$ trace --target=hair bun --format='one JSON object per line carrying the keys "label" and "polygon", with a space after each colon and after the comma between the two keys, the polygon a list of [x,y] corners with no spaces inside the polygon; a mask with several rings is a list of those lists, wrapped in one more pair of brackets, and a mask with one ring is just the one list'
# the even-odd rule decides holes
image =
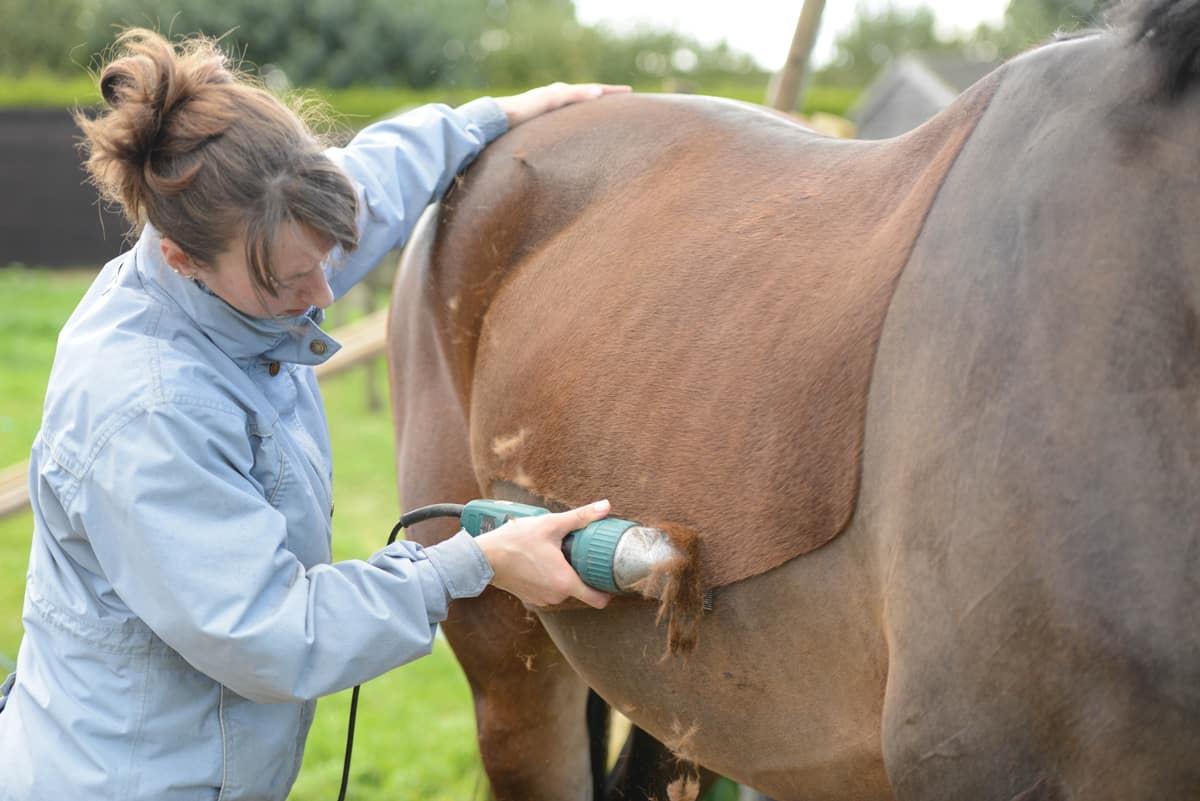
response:
{"label": "hair bun", "polygon": [[103,100],[112,108],[117,108],[120,104],[122,99],[120,89],[123,85],[127,85],[127,76],[115,71],[110,70],[100,79],[100,90]]}
{"label": "hair bun", "polygon": [[212,90],[218,85],[226,86],[233,81],[215,41],[197,38],[175,45],[153,31],[133,27],[120,34],[115,44],[116,57],[102,69],[98,88],[109,110],[94,120],[76,113],[76,119],[85,135],[84,149],[89,173],[104,197],[119,203],[131,221],[143,219],[153,197],[177,193],[186,188],[202,165],[197,152],[229,126],[234,114],[226,96]]}

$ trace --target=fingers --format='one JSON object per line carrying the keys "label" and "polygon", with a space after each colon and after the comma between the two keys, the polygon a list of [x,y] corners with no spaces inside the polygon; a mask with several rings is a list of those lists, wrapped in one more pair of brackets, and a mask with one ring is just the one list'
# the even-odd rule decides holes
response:
{"label": "fingers", "polygon": [[568,533],[585,527],[589,524],[606,516],[611,508],[610,502],[606,499],[549,516],[555,526],[556,533],[561,537],[565,537]]}
{"label": "fingers", "polygon": [[619,94],[629,93],[633,91],[631,86],[627,85],[618,85],[598,84],[599,90],[598,95]]}
{"label": "fingers", "polygon": [[476,540],[494,571],[493,584],[533,606],[555,605],[572,596],[597,609],[605,608],[611,599],[610,595],[587,585],[564,557],[560,549],[560,542],[569,532],[581,529],[607,515],[612,507],[606,499],[562,512],[509,521],[496,530],[479,536]]}
{"label": "fingers", "polygon": [[578,102],[611,94],[626,93],[632,91],[632,87],[623,85],[613,85],[593,83],[575,85],[557,84],[550,85],[559,93],[559,98],[562,104]]}
{"label": "fingers", "polygon": [[612,598],[610,594],[595,589],[580,581],[578,581],[579,586],[576,591],[572,592],[572,596],[597,609],[604,609]]}
{"label": "fingers", "polygon": [[563,106],[600,97],[607,94],[618,94],[632,91],[631,86],[593,83],[581,84],[569,84],[558,82],[524,92],[518,95],[496,98],[497,102],[506,114],[510,127],[521,124],[544,113]]}
{"label": "fingers", "polygon": [[[606,499],[569,510],[558,515],[562,520],[561,536],[565,537],[569,532],[584,528],[589,524],[606,516],[611,508],[610,502]],[[572,566],[571,573],[574,580],[573,585],[569,592],[570,595],[597,609],[603,609],[611,599],[611,595],[591,587],[582,581]]]}

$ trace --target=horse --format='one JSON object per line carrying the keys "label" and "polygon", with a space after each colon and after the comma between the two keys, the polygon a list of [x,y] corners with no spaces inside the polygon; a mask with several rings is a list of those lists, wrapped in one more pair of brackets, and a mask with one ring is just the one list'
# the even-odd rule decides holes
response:
{"label": "horse", "polygon": [[[496,799],[692,798],[704,783],[671,761],[676,758],[787,801],[1057,801],[1200,797],[1200,398],[1200,80],[1200,2],[1157,0],[1123,6],[1113,27],[1051,42],[1008,61],[924,125],[898,138],[876,142],[833,140],[753,106],[705,97],[628,95],[560,109],[508,133],[487,149],[412,237],[393,288],[388,337],[399,488],[406,506],[498,496],[558,508],[609,497],[616,515],[686,532],[691,582],[712,600],[618,597],[606,608],[528,609],[499,590],[453,606],[444,628],[473,690],[481,755]],[[594,782],[585,715],[589,687],[636,725],[624,780],[606,789]],[[432,522],[411,535],[427,545],[453,533]]]}

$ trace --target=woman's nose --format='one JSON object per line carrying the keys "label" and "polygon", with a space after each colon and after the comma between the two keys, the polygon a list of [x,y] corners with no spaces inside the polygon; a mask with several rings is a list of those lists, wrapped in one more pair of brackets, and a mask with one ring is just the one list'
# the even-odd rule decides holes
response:
{"label": "woman's nose", "polygon": [[334,295],[324,271],[317,271],[304,288],[303,299],[306,304],[324,309],[333,303]]}

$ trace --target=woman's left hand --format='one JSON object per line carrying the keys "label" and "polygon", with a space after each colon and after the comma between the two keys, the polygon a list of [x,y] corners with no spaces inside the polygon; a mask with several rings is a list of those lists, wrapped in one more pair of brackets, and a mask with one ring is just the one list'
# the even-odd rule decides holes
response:
{"label": "woman's left hand", "polygon": [[495,99],[507,115],[509,127],[514,127],[546,112],[569,104],[596,98],[609,94],[631,92],[631,86],[600,84],[596,83],[580,84],[567,84],[559,82],[530,90],[520,94]]}

